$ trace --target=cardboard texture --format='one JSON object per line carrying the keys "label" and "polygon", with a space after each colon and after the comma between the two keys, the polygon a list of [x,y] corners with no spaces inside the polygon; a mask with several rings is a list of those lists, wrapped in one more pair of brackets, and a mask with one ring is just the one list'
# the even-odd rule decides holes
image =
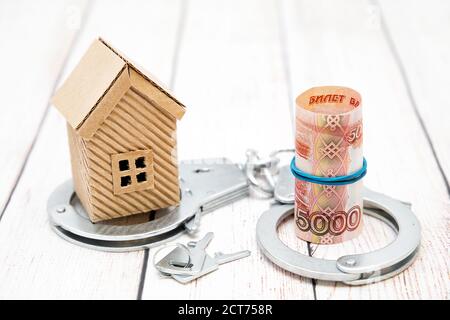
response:
{"label": "cardboard texture", "polygon": [[185,107],[147,72],[137,68],[102,39],[98,39],[94,42],[71,74],[55,95],[52,101],[68,122],[68,134],[73,178],[75,190],[86,211],[93,222],[111,219],[168,207],[179,203],[178,166],[176,156],[176,122],[184,115]]}

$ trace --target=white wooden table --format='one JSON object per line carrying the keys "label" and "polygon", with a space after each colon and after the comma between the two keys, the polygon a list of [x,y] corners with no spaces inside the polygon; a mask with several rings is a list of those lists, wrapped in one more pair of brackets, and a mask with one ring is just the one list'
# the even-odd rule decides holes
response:
{"label": "white wooden table", "polygon": [[[231,0],[65,1],[0,1],[0,84],[2,99],[0,125],[0,298],[80,298],[168,299],[175,298],[371,299],[449,298],[449,244],[450,110],[447,78],[450,73],[450,2],[445,0],[414,1],[404,0],[359,1]],[[46,201],[54,187],[71,176],[64,120],[48,102],[56,88],[72,69],[93,39],[102,36],[169,85],[188,107],[186,115],[178,125],[179,159],[225,156],[235,161],[243,161],[246,148],[254,148],[264,154],[278,148],[291,147],[293,138],[293,102],[296,95],[312,86],[333,84],[353,87],[362,94],[365,126],[365,154],[369,162],[369,173],[364,181],[368,187],[410,202],[423,227],[421,252],[414,265],[401,274],[384,282],[358,287],[312,281],[287,272],[271,264],[256,248],[255,227],[257,219],[269,205],[269,200],[244,199],[208,215],[203,219],[201,232],[214,231],[216,236],[209,249],[228,251],[248,248],[253,252],[251,257],[222,267],[216,272],[184,286],[168,279],[160,279],[150,263],[154,250],[126,253],[104,253],[81,248],[64,241],[50,230],[46,210]],[[386,245],[394,236],[387,226],[367,217],[363,236],[341,245],[310,247],[295,238],[291,221],[281,226],[280,233],[285,242],[300,251],[319,257],[334,258],[344,253],[369,251]]]}

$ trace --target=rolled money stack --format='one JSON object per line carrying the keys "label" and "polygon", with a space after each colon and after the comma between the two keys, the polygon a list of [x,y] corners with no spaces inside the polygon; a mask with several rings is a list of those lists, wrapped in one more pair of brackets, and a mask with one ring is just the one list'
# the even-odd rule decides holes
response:
{"label": "rolled money stack", "polygon": [[[349,88],[329,86],[311,88],[296,98],[296,148],[295,163],[298,169],[315,176],[324,177],[332,177],[349,175],[361,169],[363,164],[362,135],[362,121],[361,98],[357,92]],[[303,240],[320,244],[333,244],[348,240],[358,235],[362,228],[362,186],[362,179],[352,184],[335,186],[318,184],[296,179],[295,190],[295,215],[296,235]]]}

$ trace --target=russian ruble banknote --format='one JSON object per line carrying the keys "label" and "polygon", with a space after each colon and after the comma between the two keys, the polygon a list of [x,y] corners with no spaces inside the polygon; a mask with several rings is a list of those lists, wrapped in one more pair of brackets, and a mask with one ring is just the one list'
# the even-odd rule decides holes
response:
{"label": "russian ruble banknote", "polygon": [[[296,100],[296,121],[295,162],[298,169],[315,176],[324,177],[332,177],[349,175],[361,169],[363,162],[363,138],[361,100],[360,94],[350,88],[329,86],[312,88],[300,95]],[[362,196],[363,187],[362,179],[352,184],[339,186],[318,184],[296,179],[295,192],[295,226],[297,236],[306,241],[321,244],[335,244],[353,238],[360,233],[362,226],[363,201]]]}

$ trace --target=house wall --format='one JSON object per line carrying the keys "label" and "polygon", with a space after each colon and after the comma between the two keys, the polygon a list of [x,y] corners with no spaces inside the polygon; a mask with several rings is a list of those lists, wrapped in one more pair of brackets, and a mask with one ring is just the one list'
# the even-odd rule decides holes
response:
{"label": "house wall", "polygon": [[75,190],[81,202],[88,213],[92,212],[92,208],[91,204],[89,200],[90,189],[89,182],[88,167],[86,161],[86,148],[85,144],[83,140],[76,132],[68,122],[67,125],[67,129],[69,142],[69,146],[71,157],[71,164],[73,181]]}
{"label": "house wall", "polygon": [[[72,158],[76,159],[73,165],[75,186],[80,199],[93,221],[98,221],[166,207],[179,203],[178,169],[176,155],[176,119],[169,115],[163,110],[147,101],[134,89],[130,89],[122,98],[112,112],[90,140],[85,140],[71,133],[73,142],[71,146]],[[113,180],[111,166],[111,155],[121,153],[149,149],[153,150],[154,166],[154,188],[130,193],[116,195],[113,191]]]}

